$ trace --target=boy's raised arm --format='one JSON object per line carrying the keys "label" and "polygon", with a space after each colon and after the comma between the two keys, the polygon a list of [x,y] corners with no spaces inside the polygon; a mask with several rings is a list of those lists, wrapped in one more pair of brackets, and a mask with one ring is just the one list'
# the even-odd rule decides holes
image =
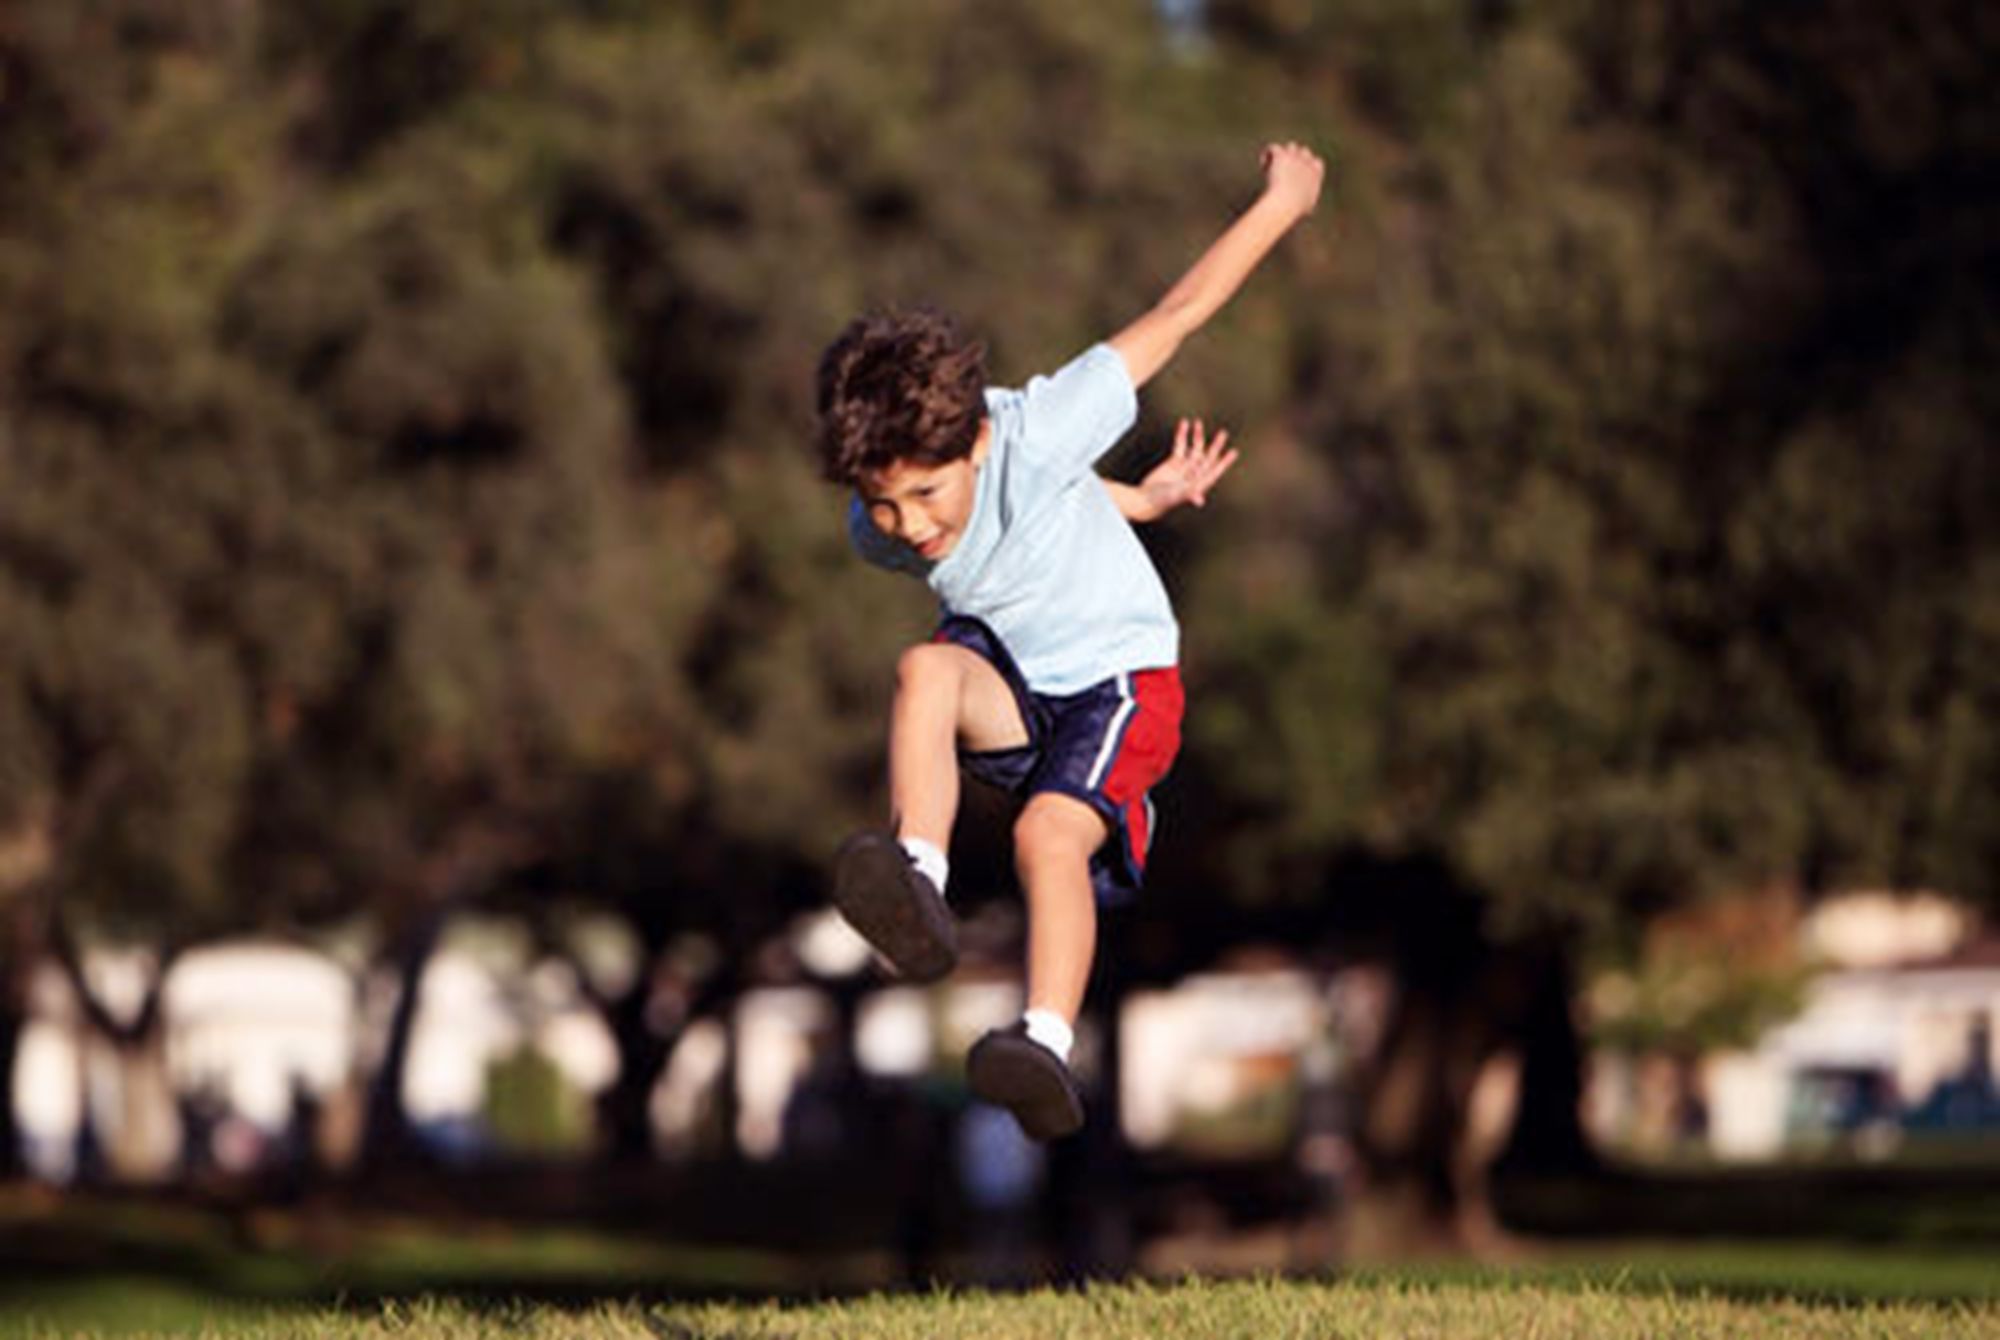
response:
{"label": "boy's raised arm", "polygon": [[1316,206],[1325,168],[1319,157],[1297,143],[1267,145],[1262,154],[1267,186],[1256,202],[1237,218],[1153,308],[1108,341],[1124,362],[1135,388],[1144,385],[1175,353],[1183,339],[1203,325],[1235,293],[1253,269],[1288,230]]}

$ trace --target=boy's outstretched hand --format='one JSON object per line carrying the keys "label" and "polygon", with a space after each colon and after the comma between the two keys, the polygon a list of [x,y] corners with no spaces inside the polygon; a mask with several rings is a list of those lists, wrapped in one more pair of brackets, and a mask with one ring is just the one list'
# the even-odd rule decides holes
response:
{"label": "boy's outstretched hand", "polygon": [[1266,194],[1282,200],[1300,217],[1310,214],[1316,206],[1322,187],[1325,169],[1323,161],[1309,149],[1296,142],[1267,144],[1262,152],[1262,163],[1266,179]]}
{"label": "boy's outstretched hand", "polygon": [[1171,452],[1145,476],[1136,488],[1143,505],[1144,520],[1155,519],[1181,504],[1204,507],[1208,492],[1236,462],[1240,452],[1226,448],[1230,435],[1224,429],[1210,439],[1201,420],[1179,419]]}

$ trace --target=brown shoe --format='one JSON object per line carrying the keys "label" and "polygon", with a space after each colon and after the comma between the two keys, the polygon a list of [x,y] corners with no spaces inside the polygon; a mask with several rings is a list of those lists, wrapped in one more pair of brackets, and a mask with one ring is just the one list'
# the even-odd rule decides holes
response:
{"label": "brown shoe", "polygon": [[1072,1134],[1082,1126],[1084,1113],[1080,1092],[1065,1063],[1050,1050],[1026,1036],[1025,1025],[1019,1022],[1006,1029],[987,1032],[972,1048],[967,1058],[968,1079],[973,1092],[985,1101],[1009,1109],[1029,1138],[1044,1142]]}
{"label": "brown shoe", "polygon": [[909,857],[892,835],[879,830],[866,830],[846,840],[835,857],[833,902],[849,924],[887,960],[900,977],[922,984],[948,976],[957,962],[956,923],[933,881],[916,870]]}

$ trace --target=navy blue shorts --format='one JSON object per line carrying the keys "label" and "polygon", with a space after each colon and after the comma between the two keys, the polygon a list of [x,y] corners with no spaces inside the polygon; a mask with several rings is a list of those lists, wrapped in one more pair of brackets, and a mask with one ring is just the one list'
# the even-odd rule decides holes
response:
{"label": "navy blue shorts", "polygon": [[1124,673],[1069,695],[1044,695],[1031,690],[999,637],[979,619],[949,615],[932,640],[964,647],[992,664],[1012,690],[1028,734],[1026,745],[997,751],[960,751],[960,764],[968,774],[1025,801],[1042,792],[1062,793],[1087,803],[1103,818],[1111,832],[1091,862],[1092,883],[1100,903],[1124,902],[1141,888],[1155,826],[1149,791],[1166,774],[1178,752],[1185,696],[1176,666]]}

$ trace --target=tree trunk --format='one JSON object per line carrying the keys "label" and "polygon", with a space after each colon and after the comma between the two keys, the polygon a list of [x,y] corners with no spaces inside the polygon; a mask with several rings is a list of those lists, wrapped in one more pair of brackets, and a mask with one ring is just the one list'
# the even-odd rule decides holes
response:
{"label": "tree trunk", "polygon": [[650,1101],[654,1089],[671,1056],[674,1039],[653,1028],[649,1019],[652,987],[644,978],[631,989],[609,1003],[603,1014],[618,1052],[618,1073],[609,1087],[599,1096],[597,1107],[604,1161],[617,1165],[643,1162],[651,1153]]}
{"label": "tree trunk", "polygon": [[468,818],[438,843],[434,854],[418,863],[407,879],[400,932],[390,942],[400,989],[379,1062],[369,1082],[355,1170],[363,1175],[425,1160],[427,1152],[411,1125],[403,1100],[406,1070],[421,999],[422,980],[451,917],[493,886],[506,870],[519,868],[532,854],[528,843],[489,813]]}
{"label": "tree trunk", "polygon": [[409,1121],[403,1101],[403,1088],[416,1019],[420,1009],[422,981],[449,918],[449,907],[442,903],[422,913],[395,947],[394,962],[400,989],[381,1055],[369,1084],[356,1169],[365,1175],[423,1160],[424,1149]]}
{"label": "tree trunk", "polygon": [[1471,1135],[1469,1118],[1475,1087],[1499,1047],[1477,993],[1440,992],[1400,982],[1380,1052],[1367,1069],[1356,1136],[1360,1174],[1348,1200],[1343,1233],[1348,1258],[1369,1261],[1445,1253],[1478,1252],[1490,1247],[1496,1234],[1481,1165],[1466,1154]]}
{"label": "tree trunk", "polygon": [[[604,1160],[615,1165],[641,1163],[653,1156],[651,1098],[688,1025],[733,999],[741,987],[740,978],[726,965],[688,994],[684,982],[663,987],[655,975],[647,973],[621,996],[598,1004],[618,1050],[618,1076],[599,1098],[597,1108]],[[683,998],[663,1008],[659,995],[663,989],[681,992]]]}
{"label": "tree trunk", "polygon": [[1506,1247],[1492,1209],[1488,1172],[1518,1105],[1524,1067],[1517,1048],[1536,978],[1533,956],[1494,944],[1483,928],[1483,903],[1442,869],[1429,866],[1383,872],[1348,898],[1372,924],[1346,928],[1362,944],[1371,933],[1393,977],[1386,1020],[1373,1053],[1359,1063],[1355,1148],[1357,1168],[1339,1227],[1349,1259],[1379,1260],[1440,1253],[1497,1254]]}
{"label": "tree trunk", "polygon": [[101,1062],[109,1067],[111,1110],[99,1128],[106,1173],[118,1184],[153,1185],[170,1180],[181,1167],[182,1127],[167,1065],[165,1028],[155,1009],[144,1032],[115,1038],[93,1039]]}
{"label": "tree trunk", "polygon": [[26,1162],[21,1140],[22,1135],[15,1113],[15,1074],[21,1037],[25,1024],[25,1012],[18,1007],[20,992],[12,979],[19,970],[10,965],[0,966],[0,1183],[14,1180],[26,1171]]}
{"label": "tree trunk", "polygon": [[84,966],[84,953],[59,915],[51,923],[50,944],[78,1007],[87,1064],[83,1129],[92,1136],[105,1173],[115,1181],[139,1183],[162,1182],[179,1167],[181,1148],[181,1124],[166,1060],[166,1023],[162,1006],[164,982],[180,950],[176,944],[161,948],[137,1012],[130,1020],[117,1017],[92,991]]}
{"label": "tree trunk", "polygon": [[1493,1172],[1502,1177],[1572,1177],[1592,1175],[1601,1169],[1601,1161],[1582,1124],[1585,1051],[1574,1013],[1574,972],[1568,952],[1559,946],[1532,956],[1526,966],[1530,976],[1521,1040],[1521,1094],[1515,1122]]}
{"label": "tree trunk", "polygon": [[26,894],[0,890],[0,897],[10,900],[0,927],[0,1182],[10,1181],[26,1172],[27,1165],[16,1110],[16,1071],[21,1040],[29,1018],[29,991],[35,960],[30,950],[32,918]]}

